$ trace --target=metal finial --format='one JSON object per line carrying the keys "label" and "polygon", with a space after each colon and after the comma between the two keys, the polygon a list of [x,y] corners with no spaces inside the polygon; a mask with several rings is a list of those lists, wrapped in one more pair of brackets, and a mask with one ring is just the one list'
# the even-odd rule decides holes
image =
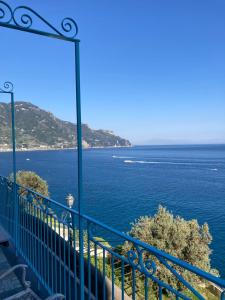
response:
{"label": "metal finial", "polygon": [[13,92],[13,84],[10,82],[8,81],[4,83],[2,88],[1,86],[0,88],[0,92],[5,93],[9,93]]}

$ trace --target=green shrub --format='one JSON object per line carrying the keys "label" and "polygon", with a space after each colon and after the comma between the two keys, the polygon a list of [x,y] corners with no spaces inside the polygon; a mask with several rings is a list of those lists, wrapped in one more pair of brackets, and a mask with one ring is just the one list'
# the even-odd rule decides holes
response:
{"label": "green shrub", "polygon": [[[207,223],[200,226],[197,220],[185,220],[179,216],[175,216],[165,208],[160,205],[157,212],[154,216],[143,216],[136,220],[132,225],[129,235],[159,249],[164,251],[178,258],[215,275],[218,275],[218,271],[211,268],[210,259],[211,250],[209,246],[211,244],[212,238]],[[149,259],[155,262],[156,268],[156,277],[179,290],[184,290],[184,287],[178,279],[154,256],[145,250],[142,255],[144,261]],[[205,283],[204,281],[192,273],[180,267],[170,263],[176,271],[180,274],[190,283],[198,287]],[[117,250],[126,256],[129,250],[136,250],[132,243],[127,242]],[[155,290],[158,288],[155,284]]]}
{"label": "green shrub", "polygon": [[[31,189],[31,190],[40,194],[46,197],[49,197],[49,193],[48,186],[47,182],[34,172],[30,171],[18,171],[16,175],[16,180],[17,184],[23,187]],[[23,195],[26,193],[26,190],[22,188],[20,188],[19,192],[22,196]],[[9,180],[13,181],[13,174],[10,174],[9,176]]]}

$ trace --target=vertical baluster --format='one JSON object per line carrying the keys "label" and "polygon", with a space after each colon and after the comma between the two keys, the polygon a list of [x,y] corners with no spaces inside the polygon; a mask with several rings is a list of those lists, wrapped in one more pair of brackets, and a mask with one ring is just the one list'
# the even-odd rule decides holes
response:
{"label": "vertical baluster", "polygon": [[43,275],[42,271],[43,267],[43,262],[42,245],[42,235],[41,218],[41,210],[42,209],[38,208],[38,229],[39,233],[38,236],[38,240],[39,246],[38,244],[39,252],[39,261],[40,265],[39,263],[39,268],[41,276],[41,282],[43,282]]}
{"label": "vertical baluster", "polygon": [[42,218],[43,226],[43,255],[44,261],[43,259],[44,268],[44,272],[43,274],[45,286],[46,286],[47,280],[47,265],[46,248],[46,216],[45,212],[42,212],[42,214],[43,220]]}
{"label": "vertical baluster", "polygon": [[69,220],[67,227],[68,225],[68,244],[67,242],[68,246],[68,298],[71,299],[71,270],[70,261],[70,257],[71,253],[70,255],[71,239],[70,223],[70,222]]}
{"label": "vertical baluster", "polygon": [[11,196],[9,200],[10,201],[9,204],[10,221],[10,225],[11,229],[10,231],[14,240],[15,244],[16,243],[15,234],[14,229],[15,231],[14,224],[16,223],[14,217],[14,213],[15,215],[13,207],[14,206],[13,195],[14,191],[13,190],[13,185],[12,188],[10,196]]}
{"label": "vertical baluster", "polygon": [[54,273],[55,289],[55,293],[58,293],[58,276],[57,261],[57,235],[56,224],[57,220],[54,216],[54,250],[55,254],[54,267]]}
{"label": "vertical baluster", "polygon": [[20,208],[19,198],[17,192],[17,187],[16,189],[16,193],[17,209],[17,219],[18,217],[17,224],[17,250],[20,251],[20,241],[21,227],[21,223]]}
{"label": "vertical baluster", "polygon": [[27,223],[28,229],[27,229],[28,245],[28,259],[30,262],[31,258],[31,235],[30,237],[31,229],[31,221],[30,223],[31,217],[30,211],[31,207],[30,207],[31,205],[29,201],[28,203],[28,208]]}
{"label": "vertical baluster", "polygon": [[159,300],[162,300],[162,288],[160,284],[158,287]]}
{"label": "vertical baluster", "polygon": [[25,202],[25,206],[24,221],[24,241],[25,239],[24,248],[24,253],[27,258],[28,255],[28,250],[27,235],[27,221],[28,207],[28,203],[26,198]]}
{"label": "vertical baluster", "polygon": [[30,213],[29,217],[30,223],[30,261],[32,268],[34,264],[33,249],[33,213],[32,209],[33,209],[31,202],[30,205]]}
{"label": "vertical baluster", "polygon": [[[17,232],[18,228],[18,203],[15,201],[17,201],[16,194],[16,186],[13,185],[13,193],[12,198],[13,196],[13,201],[14,205],[12,205],[11,211],[12,215],[12,230],[15,243],[16,248],[16,252],[17,252],[18,242],[18,230]],[[12,208],[15,207],[13,206],[16,205],[16,209]]]}
{"label": "vertical baluster", "polygon": [[9,217],[8,210],[8,202],[9,204],[8,197],[8,192],[9,194],[8,188],[9,190],[8,183],[6,188],[5,195],[5,203],[3,211],[4,211],[3,216],[4,221],[3,221],[5,225],[5,226],[8,230],[7,218]]}
{"label": "vertical baluster", "polygon": [[59,236],[59,292],[62,293],[62,252],[61,245],[62,247],[61,242],[61,223],[59,220],[58,224]]}
{"label": "vertical baluster", "polygon": [[[12,217],[12,211],[11,206],[12,208],[12,202],[11,195],[12,191],[10,191],[8,201],[8,209],[9,213],[8,211],[9,219],[9,223],[8,228],[9,226],[9,231],[12,235],[13,236],[13,234],[11,233],[13,233],[12,229],[13,231],[13,223],[14,219]],[[13,238],[14,240],[14,237]]]}
{"label": "vertical baluster", "polygon": [[23,198],[22,197],[23,201],[22,199],[23,206],[22,217],[22,229],[23,227],[22,232],[22,244],[21,242],[22,254],[24,258],[24,253],[25,253],[24,249],[25,245],[25,209],[26,211],[25,206],[25,202]]}
{"label": "vertical baluster", "polygon": [[12,235],[14,240],[13,231],[13,226],[14,220],[12,214],[12,208],[11,210],[12,204],[12,195],[11,197],[12,190],[9,195],[8,203],[9,217],[9,231]]}
{"label": "vertical baluster", "polygon": [[34,211],[34,254],[35,262],[35,266],[34,266],[37,272],[38,272],[38,259],[37,250],[38,246],[37,241],[38,236],[37,233],[38,235],[37,228],[37,221],[36,223],[37,217],[36,206],[33,207]]}
{"label": "vertical baluster", "polygon": [[19,230],[21,230],[20,245],[20,254],[22,254],[23,250],[22,252],[23,242],[23,226],[24,226],[23,222],[24,210],[24,206],[23,199],[19,196],[18,196],[20,200],[20,209],[21,221],[20,225],[21,229]]}
{"label": "vertical baluster", "polygon": [[105,259],[106,261],[105,249],[103,249],[103,300],[107,299],[106,298],[106,282],[105,280],[106,276],[106,272],[105,267],[106,269]]}
{"label": "vertical baluster", "polygon": [[31,235],[32,229],[32,223],[31,208],[32,210],[31,205],[31,204],[29,201],[29,208],[28,223],[29,227],[28,232],[29,248],[29,261],[31,264],[32,266],[32,233]]}
{"label": "vertical baluster", "polygon": [[145,276],[145,300],[148,300],[148,278],[149,277]]}
{"label": "vertical baluster", "polygon": [[6,185],[5,192],[5,203],[3,211],[4,213],[3,212],[4,224],[7,229],[8,229],[7,225],[8,211],[8,204],[7,206],[8,202],[8,187],[7,183],[4,184]]}
{"label": "vertical baluster", "polygon": [[7,184],[5,180],[3,180],[2,184],[4,188],[3,187],[4,195],[3,201],[5,202],[3,202],[4,204],[5,205],[1,206],[1,209],[3,213],[2,212],[3,219],[5,215],[6,216],[7,216],[6,211],[6,204],[7,194],[7,190],[6,192],[7,188],[6,189],[7,185]]}
{"label": "vertical baluster", "polygon": [[112,256],[111,259],[111,263],[112,277],[112,300],[114,300],[114,256]]}
{"label": "vertical baluster", "polygon": [[8,185],[7,192],[6,207],[6,215],[5,213],[6,218],[5,222],[7,230],[9,230],[10,234],[11,233],[11,229],[10,214],[10,193],[9,188],[10,188]]}
{"label": "vertical baluster", "polygon": [[44,264],[44,260],[43,243],[44,245],[43,238],[43,226],[42,215],[42,211],[40,207],[39,209],[39,243],[40,259],[40,269],[42,281],[43,284],[44,282],[44,268],[45,262]]}
{"label": "vertical baluster", "polygon": [[10,204],[9,207],[10,219],[11,231],[10,231],[13,237],[14,241],[15,242],[16,242],[14,230],[14,226],[15,222],[14,215],[13,205],[11,204],[15,203],[13,201],[13,188],[12,186],[11,196],[9,200],[10,201],[9,204]]}
{"label": "vertical baluster", "polygon": [[7,213],[6,215],[8,219],[6,219],[6,223],[7,227],[6,227],[9,231],[11,234],[11,221],[10,216],[11,218],[10,205],[11,204],[10,197],[10,191],[7,191],[7,200],[6,205],[7,209]]}
{"label": "vertical baluster", "polygon": [[20,250],[21,242],[21,206],[20,199],[18,195],[18,191],[17,192],[18,209],[18,251],[21,252]]}
{"label": "vertical baluster", "polygon": [[27,203],[26,216],[26,236],[27,252],[27,259],[30,259],[30,245],[29,232],[29,228],[30,224],[29,220],[30,212],[29,214],[30,210],[30,205],[29,200],[30,202],[29,198],[30,200],[30,194],[29,192],[26,199]]}
{"label": "vertical baluster", "polygon": [[121,294],[121,299],[124,300],[124,262],[122,259],[121,266],[121,290],[122,296]]}
{"label": "vertical baluster", "polygon": [[31,234],[30,238],[31,242],[31,264],[34,268],[35,261],[34,252],[34,233],[35,235],[34,228],[34,220],[33,205],[33,201],[30,205],[30,212],[31,228]]}
{"label": "vertical baluster", "polygon": [[65,233],[65,225],[63,222],[63,274],[64,290],[64,294],[66,297],[66,242],[65,238],[66,240]]}
{"label": "vertical baluster", "polygon": [[88,300],[90,300],[91,294],[91,252],[90,254],[91,249],[91,245],[90,238],[91,238],[90,233],[90,226],[91,226],[90,222],[88,222],[87,227],[87,246],[88,250],[87,248],[88,254]]}
{"label": "vertical baluster", "polygon": [[74,298],[77,299],[77,260],[76,243],[76,228],[75,219],[75,215],[73,212],[72,216],[72,220],[73,236],[73,252],[74,256],[73,254],[74,264],[73,268],[74,270]]}
{"label": "vertical baluster", "polygon": [[11,232],[10,223],[10,207],[9,202],[10,204],[9,192],[9,188],[7,185],[6,194],[6,215],[5,213],[6,219],[5,221],[6,227],[9,231],[10,232]]}
{"label": "vertical baluster", "polygon": [[136,268],[132,267],[132,300],[135,300],[136,296],[136,282],[135,273],[135,269]]}
{"label": "vertical baluster", "polygon": [[7,228],[8,228],[10,233],[12,233],[12,225],[11,216],[11,212],[10,208],[12,204],[11,200],[11,196],[10,195],[11,191],[9,191],[8,196],[7,202],[8,212],[7,216],[8,216],[7,224]]}
{"label": "vertical baluster", "polygon": [[52,223],[53,218],[52,214],[50,215],[51,227],[50,233],[51,237],[51,249],[50,247],[51,251],[51,266],[50,270],[51,274],[51,289],[53,293],[54,291],[54,266],[53,262],[54,256],[53,238],[53,221]]}
{"label": "vertical baluster", "polygon": [[27,259],[29,259],[30,248],[29,245],[29,202],[27,202],[27,206],[26,217],[26,236],[27,252]]}
{"label": "vertical baluster", "polygon": [[33,221],[34,223],[33,210],[33,206],[32,202],[30,206],[31,212],[31,217],[30,215],[31,221],[31,264],[33,268],[34,266],[35,261],[34,252],[34,225]]}
{"label": "vertical baluster", "polygon": [[[21,254],[21,249],[22,233],[22,211],[21,209],[22,205],[20,197],[18,195],[18,199],[19,203],[18,202],[19,210],[19,251]],[[18,194],[18,191],[17,192]]]}
{"label": "vertical baluster", "polygon": [[94,247],[94,253],[95,269],[95,296],[97,300],[98,298],[98,273],[97,258],[97,246],[95,242]]}
{"label": "vertical baluster", "polygon": [[[47,286],[50,287],[50,248],[49,231],[49,217],[48,210],[46,210],[46,232],[47,230],[46,235],[46,255],[47,261],[46,259],[47,267]],[[48,206],[48,203],[47,204]]]}
{"label": "vertical baluster", "polygon": [[37,206],[36,213],[36,220],[37,236],[37,258],[38,262],[37,267],[39,275],[42,277],[41,270],[41,264],[42,262],[41,257],[40,238],[40,212],[38,207]]}
{"label": "vertical baluster", "polygon": [[7,196],[8,192],[8,187],[6,181],[5,183],[5,187],[6,185],[5,192],[5,197],[4,202],[5,200],[4,205],[5,203],[3,211],[3,213],[4,211],[3,216],[6,216],[2,218],[4,218],[4,224],[7,229],[8,229],[6,219],[7,221],[8,215],[7,205],[8,201],[8,194]]}
{"label": "vertical baluster", "polygon": [[[11,218],[12,232],[12,236],[13,236],[16,248],[17,249],[17,222],[18,222],[17,218],[17,214],[15,210],[13,208],[15,204],[14,203],[15,202],[14,195],[14,184],[12,190],[13,192],[11,200],[11,204],[13,203],[13,205],[11,205],[11,209],[10,208],[11,214]],[[17,204],[16,205],[17,207]]]}

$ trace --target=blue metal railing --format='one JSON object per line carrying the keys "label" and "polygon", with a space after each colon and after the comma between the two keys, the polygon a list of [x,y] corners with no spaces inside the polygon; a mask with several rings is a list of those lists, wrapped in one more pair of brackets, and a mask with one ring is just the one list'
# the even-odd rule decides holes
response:
{"label": "blue metal railing", "polygon": [[[23,187],[16,185],[17,206],[14,202],[14,185],[4,177],[0,177],[0,222],[9,233],[18,252],[24,259],[50,294],[61,293],[65,295],[66,299],[80,299],[80,293],[84,293],[86,299],[213,299],[224,299],[225,280],[208,273],[181,260],[116,230],[86,215],[80,215],[82,222],[82,231],[79,231],[79,213],[72,209],[51,199],[46,198],[41,195]],[[160,268],[170,273],[173,278],[171,282],[159,275]],[[84,290],[80,292],[81,282],[84,281]],[[80,261],[81,249],[84,259]],[[80,248],[80,239],[84,245]],[[115,246],[124,244],[123,248]],[[82,238],[78,235],[82,232]],[[79,265],[83,261],[83,266]]]}

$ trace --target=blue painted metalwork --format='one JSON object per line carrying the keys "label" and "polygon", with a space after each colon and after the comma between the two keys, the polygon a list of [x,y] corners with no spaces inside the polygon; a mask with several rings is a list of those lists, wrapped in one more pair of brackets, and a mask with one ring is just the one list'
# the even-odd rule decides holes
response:
{"label": "blue painted metalwork", "polygon": [[[76,100],[77,122],[77,138],[78,160],[78,194],[79,216],[82,211],[82,136],[81,113],[80,78],[80,65],[79,40],[75,37],[78,33],[78,27],[76,22],[71,18],[66,17],[62,21],[60,30],[55,27],[34,10],[26,6],[19,6],[14,9],[12,9],[10,5],[5,2],[0,0],[0,26],[21,31],[58,39],[73,43],[75,51],[75,60]],[[79,243],[80,251],[79,262],[80,284],[80,299],[84,300],[84,272],[83,241],[82,217],[79,217]],[[35,17],[47,30],[39,30],[34,27],[34,19]],[[11,88],[10,85],[5,87]],[[14,123],[13,125],[13,131],[14,129]]]}
{"label": "blue painted metalwork", "polygon": [[[75,288],[81,285],[79,267],[76,263],[80,258],[78,233],[83,235],[84,239],[83,255],[84,259],[84,297],[91,299],[110,299],[116,299],[116,295],[121,295],[121,299],[126,299],[127,294],[133,299],[150,299],[154,295],[158,295],[158,299],[162,299],[167,292],[169,299],[207,299],[204,291],[208,286],[217,287],[218,293],[218,299],[224,299],[225,280],[219,278],[149,245],[133,238],[110,227],[94,219],[66,206],[23,187],[17,185],[18,213],[18,223],[17,230],[20,237],[16,243],[15,232],[12,228],[14,224],[13,191],[13,183],[0,175],[0,192],[2,205],[0,207],[0,222],[11,235],[20,255],[24,258],[41,282],[50,293],[63,293],[67,299],[80,299],[80,295]],[[158,276],[157,270],[162,264],[183,287],[178,289]],[[114,239],[122,243],[128,243],[131,247],[127,252],[121,253],[116,250],[115,246],[111,246],[105,241]],[[196,275],[199,280],[199,285],[194,285],[182,276],[181,270]],[[64,211],[72,216],[73,222],[67,222],[60,217]],[[82,218],[83,232],[79,231],[79,217]],[[105,238],[96,237],[96,233]]]}
{"label": "blue painted metalwork", "polygon": [[4,93],[8,94],[7,93],[9,94],[13,92],[13,85],[12,83],[7,81],[7,82],[4,83],[2,88],[1,86],[0,89],[0,93]]}
{"label": "blue painted metalwork", "polygon": [[[79,215],[81,215],[82,211],[82,200],[83,188],[82,183],[83,185],[82,164],[82,132],[81,111],[81,104],[80,97],[81,99],[80,86],[80,57],[79,42],[75,42],[75,59],[76,73],[75,71],[76,77],[76,101],[77,123],[77,137],[78,159],[78,207]],[[79,218],[79,239],[80,257],[79,255],[80,261],[79,263],[80,267],[80,278],[81,282],[80,283],[82,287],[84,286],[84,267],[83,246],[83,222],[82,218]],[[84,300],[84,289],[82,288],[80,296],[80,300]]]}
{"label": "blue painted metalwork", "polygon": [[[19,6],[13,9],[4,1],[0,1],[0,26],[17,30],[29,32],[36,34],[68,41],[74,42],[79,40],[75,38],[78,32],[78,27],[75,21],[71,18],[64,18],[61,23],[61,31],[56,28],[36,12],[32,9],[26,6]],[[45,26],[52,31],[44,31],[33,28],[33,17],[35,17],[44,24]]]}
{"label": "blue painted metalwork", "polygon": [[[78,170],[78,211],[77,211],[16,184],[16,154],[13,87],[10,82],[6,82],[0,92],[11,94],[13,151],[14,169],[14,182],[0,176],[0,195],[1,199],[0,212],[0,222],[10,234],[18,253],[24,258],[39,280],[51,294],[56,293],[63,293],[67,299],[108,299],[110,294],[112,300],[119,294],[122,299],[127,299],[127,294],[134,299],[151,299],[152,295],[157,295],[158,299],[163,299],[163,295],[167,293],[170,298],[183,299],[206,299],[204,291],[186,280],[178,270],[183,270],[197,276],[202,284],[215,285],[220,292],[220,299],[224,299],[225,280],[210,274],[153,247],[116,230],[90,217],[83,214],[82,205],[82,138],[80,80],[80,64],[79,41],[76,37],[78,30],[76,22],[70,18],[63,19],[60,31],[32,9],[26,6],[20,6],[13,9],[5,2],[0,0],[0,26],[62,40],[74,43],[75,52],[76,96],[77,126]],[[163,281],[158,275],[157,271],[161,264],[174,278],[182,284],[182,288],[178,289],[170,283]],[[113,238],[121,243],[126,243],[131,247],[123,253],[118,252],[116,248],[105,243]],[[33,17],[37,18],[46,27],[46,31],[34,28]],[[62,218],[63,212],[71,216],[72,222]],[[99,238],[95,236],[100,235],[104,238]]]}
{"label": "blue painted metalwork", "polygon": [[11,124],[12,136],[12,140],[13,152],[12,150],[13,158],[13,186],[14,206],[14,213],[15,223],[14,228],[16,243],[18,238],[17,232],[18,216],[17,212],[18,212],[17,194],[16,187],[16,142],[15,123],[15,114],[14,101],[14,97],[13,88],[14,88],[12,83],[8,81],[6,81],[0,89],[0,93],[8,94],[10,95],[11,109]]}
{"label": "blue painted metalwork", "polygon": [[15,221],[15,236],[16,242],[17,244],[18,236],[18,232],[17,228],[18,222],[18,208],[17,193],[16,188],[17,190],[16,181],[16,141],[15,122],[15,116],[14,97],[14,93],[12,92],[10,93],[11,97],[11,118],[12,136],[13,154],[13,189],[14,201],[15,211],[14,215]]}

